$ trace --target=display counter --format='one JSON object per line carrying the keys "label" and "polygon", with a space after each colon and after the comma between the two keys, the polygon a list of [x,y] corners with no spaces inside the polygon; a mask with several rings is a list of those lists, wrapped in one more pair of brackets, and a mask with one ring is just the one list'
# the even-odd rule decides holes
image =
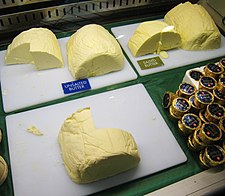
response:
{"label": "display counter", "polygon": [[[67,104],[71,102],[78,105],[84,102],[95,107],[99,107],[98,103],[106,93],[112,93],[112,96],[125,96],[121,91],[141,85],[148,96],[143,95],[143,99],[137,96],[138,104],[142,109],[142,104],[146,102],[146,99],[151,100],[153,104],[149,109],[156,107],[160,117],[156,115],[145,121],[144,111],[149,112],[148,108],[141,110],[134,106],[131,98],[127,97],[123,99],[131,102],[129,111],[134,108],[133,112],[140,115],[125,112],[121,118],[130,118],[127,122],[133,121],[143,123],[139,125],[142,129],[144,122],[149,123],[149,133],[142,136],[145,140],[151,142],[155,140],[151,137],[156,133],[160,131],[151,126],[151,120],[159,120],[157,124],[164,123],[170,132],[168,137],[163,135],[157,136],[156,141],[151,149],[144,147],[145,156],[151,157],[146,165],[147,171],[140,175],[134,178],[130,176],[119,184],[115,182],[117,179],[113,178],[112,187],[107,184],[108,188],[93,189],[90,193],[94,195],[142,195],[147,194],[152,195],[175,194],[180,193],[180,195],[191,193],[193,189],[197,191],[206,187],[211,187],[212,189],[208,188],[206,192],[211,193],[215,191],[223,189],[225,186],[223,175],[224,171],[224,165],[209,170],[201,165],[199,161],[199,154],[193,151],[188,147],[187,140],[180,132],[176,121],[171,118],[169,111],[162,107],[163,96],[166,91],[176,92],[185,75],[186,71],[193,68],[204,66],[208,63],[215,63],[225,57],[225,52],[221,51],[212,51],[208,54],[204,55],[198,61],[198,55],[193,55],[193,61],[187,61],[187,54],[178,53],[178,55],[171,53],[169,58],[173,58],[173,65],[177,63],[177,66],[170,67],[170,63],[163,59],[164,63],[162,70],[152,73],[140,72],[124,48],[123,51],[131,71],[123,82],[114,82],[82,92],[72,94],[68,96],[63,96],[56,99],[52,98],[29,105],[15,107],[10,109],[6,112],[3,98],[8,95],[5,89],[1,89],[0,127],[2,131],[3,138],[0,147],[0,155],[4,158],[8,165],[9,172],[5,181],[0,187],[0,195],[5,195],[10,196],[17,195],[21,195],[20,185],[25,189],[24,183],[21,181],[33,181],[38,182],[33,189],[36,190],[40,187],[45,187],[40,184],[47,182],[51,173],[40,163],[29,160],[25,162],[14,158],[25,159],[26,147],[30,141],[25,140],[27,132],[24,130],[24,138],[13,136],[13,126],[8,125],[9,119],[20,117],[30,112],[30,116],[34,118],[39,115],[36,111],[57,107],[61,104]],[[168,157],[163,144],[169,143],[170,137],[174,137],[185,158],[177,163],[167,166],[155,171],[151,171],[151,158],[155,163],[159,158],[159,165],[163,156]],[[139,18],[127,18],[120,21],[112,21],[102,25],[116,37],[114,29],[125,26],[125,30],[130,25],[138,24],[144,21],[157,20],[161,20],[165,14],[150,16],[146,16]],[[24,90],[26,87],[20,91],[21,86],[12,85],[18,93],[18,97],[14,97],[13,101],[18,102],[22,99],[30,96]],[[60,28],[56,33],[58,39],[64,39],[72,35],[71,26],[68,31],[64,31]],[[40,139],[36,136],[32,135],[32,141],[34,144],[39,141],[40,145],[45,145],[46,141]],[[26,121],[21,117],[21,122],[15,121],[18,125],[14,127],[22,127],[20,131],[24,129],[23,124]],[[31,171],[41,174],[32,176],[32,173],[27,174],[26,180],[26,168],[31,167]],[[7,41],[1,46],[1,55],[4,55],[7,45]],[[45,118],[56,119],[57,113],[50,113]],[[41,159],[48,159],[49,154],[43,152],[43,157],[38,157]],[[63,165],[55,159],[52,165]],[[52,139],[51,135],[47,133],[40,137],[46,137]],[[22,176],[21,180],[14,176],[17,173]],[[210,179],[212,175],[214,180],[205,182],[205,179]],[[17,164],[24,164],[20,166],[24,171],[19,170]],[[140,120],[132,118],[134,116],[140,116]],[[1,70],[3,70],[4,63],[1,61]],[[40,193],[34,191],[34,194],[40,195]],[[33,187],[26,187],[29,191]],[[101,182],[97,186],[102,187]],[[7,37],[8,43],[11,38]],[[159,153],[152,157],[155,152]],[[7,82],[9,83],[14,80],[12,79]],[[55,91],[51,89],[50,87],[48,91]],[[16,191],[14,186],[16,180]],[[54,181],[54,174],[51,179]],[[73,193],[76,195],[76,188]],[[36,156],[40,156],[39,151]],[[22,193],[27,193],[24,189]],[[54,186],[48,189],[54,189]],[[10,129],[11,133],[6,130]],[[132,78],[130,74],[134,74]],[[107,123],[107,116],[105,118]],[[9,151],[12,149],[13,153]],[[25,175],[22,175],[23,171]]]}

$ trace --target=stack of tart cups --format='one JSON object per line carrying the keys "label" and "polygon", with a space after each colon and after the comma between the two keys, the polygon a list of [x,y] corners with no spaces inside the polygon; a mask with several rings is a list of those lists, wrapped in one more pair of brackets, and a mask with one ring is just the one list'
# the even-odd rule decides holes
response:
{"label": "stack of tart cups", "polygon": [[210,63],[205,66],[203,72],[199,72],[195,71],[193,80],[194,79],[198,81],[198,86],[189,83],[183,82],[179,85],[179,89],[174,93],[167,91],[163,97],[163,107],[169,110],[171,118],[177,122],[179,130],[187,139],[188,147],[199,154],[199,161],[202,166],[208,168],[221,165],[225,163],[225,59],[221,59],[218,63]]}
{"label": "stack of tart cups", "polygon": [[[8,168],[7,164],[2,156],[0,156],[0,186],[3,184],[6,179],[8,175]],[[2,140],[2,133],[0,128],[0,144]]]}

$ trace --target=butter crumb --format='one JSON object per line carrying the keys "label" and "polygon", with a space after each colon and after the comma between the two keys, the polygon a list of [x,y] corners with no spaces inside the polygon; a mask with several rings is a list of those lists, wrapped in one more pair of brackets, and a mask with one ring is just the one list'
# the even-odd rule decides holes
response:
{"label": "butter crumb", "polygon": [[9,92],[5,89],[3,89],[2,94],[2,95],[6,96],[8,93]]}
{"label": "butter crumb", "polygon": [[164,58],[168,58],[169,56],[167,52],[165,51],[160,51],[159,53],[160,57]]}
{"label": "butter crumb", "polygon": [[33,134],[38,136],[42,136],[43,134],[39,129],[32,125],[33,126],[28,127],[27,130],[28,132],[33,133]]}

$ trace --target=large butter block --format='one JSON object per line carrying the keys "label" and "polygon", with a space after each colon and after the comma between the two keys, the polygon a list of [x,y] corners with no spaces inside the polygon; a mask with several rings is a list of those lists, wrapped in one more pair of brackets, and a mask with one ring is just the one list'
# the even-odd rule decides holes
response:
{"label": "large butter block", "polygon": [[68,173],[72,180],[77,183],[87,183],[95,181],[121,173],[137,166],[140,160],[138,152],[137,146],[134,139],[131,134],[126,131],[120,129],[112,128],[102,128],[96,129],[91,115],[90,108],[85,108],[74,113],[64,121],[58,136],[58,140],[61,147],[62,155],[65,166]]}
{"label": "large butter block", "polygon": [[206,10],[200,5],[196,4],[192,4],[189,2],[185,2],[187,3],[182,3],[178,5],[172,9],[165,15],[164,20],[167,24],[175,26],[176,31],[180,34],[182,43],[181,48],[185,50],[207,50],[219,48],[221,43],[221,35],[218,29],[213,20]]}
{"label": "large butter block", "polygon": [[168,50],[179,47],[181,43],[181,39],[179,34],[175,31],[173,26],[168,26],[165,22],[161,21],[146,21],[148,22],[144,22],[139,25],[130,39],[128,43],[128,46],[133,56],[141,56],[152,53],[160,53],[160,51]]}
{"label": "large butter block", "polygon": [[76,79],[88,78],[90,77],[97,76],[105,74],[123,69],[125,60],[122,50],[119,44],[115,38],[103,27],[99,25],[94,24],[90,24],[82,27],[76,32],[72,35],[67,44],[68,58],[69,69],[72,75]]}
{"label": "large butter block", "polygon": [[53,32],[46,28],[34,28],[24,31],[14,38],[11,44],[8,46],[5,58],[5,64],[34,64],[37,70],[47,69],[54,68],[63,67],[63,62],[59,44],[57,39]]}

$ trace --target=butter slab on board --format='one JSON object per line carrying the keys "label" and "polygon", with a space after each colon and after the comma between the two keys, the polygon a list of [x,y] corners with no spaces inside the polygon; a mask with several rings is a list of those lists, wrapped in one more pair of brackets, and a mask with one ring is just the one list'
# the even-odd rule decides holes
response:
{"label": "butter slab on board", "polygon": [[[163,170],[185,162],[187,158],[182,150],[142,84],[138,84],[127,87],[95,95],[50,106],[28,111],[7,116],[6,121],[13,182],[15,196],[19,196],[30,195],[35,196],[46,195],[63,196],[86,195],[107,189]],[[103,180],[88,184],[80,185],[73,183],[69,177],[64,167],[57,138],[59,130],[64,120],[77,110],[77,109],[90,107],[96,128],[111,128],[109,127],[120,128],[129,131],[133,136],[137,144],[141,158],[141,162],[137,168],[115,176]],[[43,136],[37,136],[27,132],[26,129],[32,124],[42,131]]]}
{"label": "butter slab on board", "polygon": [[204,61],[215,58],[220,57],[225,55],[225,38],[222,34],[221,37],[221,47],[217,49],[212,50],[192,51],[186,51],[182,49],[178,49],[168,50],[167,52],[169,56],[169,58],[160,58],[163,62],[164,65],[148,69],[141,69],[137,61],[156,57],[160,57],[159,56],[158,54],[151,54],[139,57],[134,57],[130,51],[128,47],[128,42],[129,40],[140,23],[135,23],[133,24],[120,26],[111,28],[111,30],[114,35],[119,42],[125,52],[140,75],[143,76],[159,72],[181,67],[199,62]]}
{"label": "butter slab on board", "polygon": [[[69,37],[59,39],[59,43],[61,48],[62,56],[65,64],[65,68],[59,68],[39,71],[35,70],[35,66],[30,64],[4,65],[4,59],[6,51],[0,51],[0,75],[2,95],[3,103],[3,107],[5,112],[9,112],[43,103],[65,97],[66,96],[63,92],[61,85],[61,83],[69,82],[75,80],[70,73],[68,69],[66,44],[69,38]],[[92,89],[95,89],[136,79],[137,76],[133,69],[125,58],[125,66],[122,70],[100,76],[89,78],[89,81]]]}

